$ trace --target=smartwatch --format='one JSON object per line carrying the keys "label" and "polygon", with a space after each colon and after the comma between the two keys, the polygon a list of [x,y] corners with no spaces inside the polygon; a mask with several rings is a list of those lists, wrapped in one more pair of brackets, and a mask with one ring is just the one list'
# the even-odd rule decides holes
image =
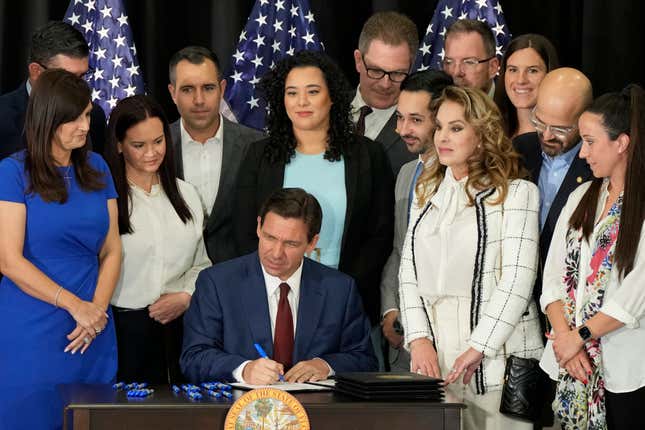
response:
{"label": "smartwatch", "polygon": [[590,330],[587,326],[583,325],[578,329],[578,333],[583,341],[584,342],[586,342],[592,339],[592,334]]}

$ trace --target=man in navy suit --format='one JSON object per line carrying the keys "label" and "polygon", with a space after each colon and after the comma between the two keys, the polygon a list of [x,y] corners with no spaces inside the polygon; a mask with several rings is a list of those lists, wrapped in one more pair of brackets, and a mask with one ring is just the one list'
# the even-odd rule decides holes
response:
{"label": "man in navy suit", "polygon": [[[275,383],[283,374],[285,380],[291,382],[316,381],[340,372],[377,370],[377,364],[370,341],[370,326],[354,281],[351,277],[303,257],[313,251],[318,240],[322,217],[320,206],[313,196],[298,188],[276,190],[267,200],[260,211],[257,228],[259,240],[258,251],[208,268],[199,275],[190,306],[184,317],[184,344],[180,362],[183,373],[192,381],[231,380],[261,385]],[[259,344],[270,358],[261,358],[253,344]]]}
{"label": "man in navy suit", "polygon": [[[26,142],[23,129],[30,91],[42,72],[49,68],[59,68],[64,69],[80,77],[88,73],[89,48],[82,34],[72,26],[62,21],[52,21],[35,31],[32,37],[28,68],[28,80],[13,91],[0,96],[0,160],[26,147]],[[104,147],[106,120],[104,112],[99,105],[93,103],[91,112],[90,139],[93,151],[102,153]]]}

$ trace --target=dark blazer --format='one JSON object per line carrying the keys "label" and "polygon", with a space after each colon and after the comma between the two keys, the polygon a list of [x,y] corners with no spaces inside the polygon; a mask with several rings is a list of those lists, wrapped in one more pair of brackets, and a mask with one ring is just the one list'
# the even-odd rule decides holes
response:
{"label": "dark blazer", "polygon": [[[542,289],[542,272],[556,224],[561,211],[566,203],[570,193],[581,184],[592,178],[592,173],[586,161],[582,159],[577,154],[566,174],[553,202],[540,235],[540,268],[533,293],[539,304],[539,299]],[[530,172],[531,180],[537,185],[539,181],[539,177],[542,164],[542,150],[537,133],[527,133],[518,136],[513,140],[513,144],[522,157],[526,169]]]}
{"label": "dark blazer", "polygon": [[[209,216],[205,223],[204,239],[208,254],[213,264],[230,259],[236,256],[232,233],[232,207],[231,203],[234,184],[240,164],[250,144],[265,137],[262,133],[250,128],[232,122],[223,117],[223,159],[217,196]],[[175,152],[175,164],[177,176],[183,180],[184,176],[180,122],[179,119],[170,125],[170,130]]]}
{"label": "dark blazer", "polygon": [[404,141],[401,138],[399,134],[395,131],[397,124],[396,111],[390,118],[381,131],[375,140],[381,144],[390,162],[392,169],[394,178],[396,178],[401,168],[404,164],[417,158],[418,156],[409,152]]}
{"label": "dark blazer", "polygon": [[[347,204],[339,265],[339,270],[351,276],[356,280],[363,302],[364,307],[373,325],[380,320],[380,294],[379,290],[381,271],[392,249],[393,229],[393,176],[387,159],[380,145],[366,138],[352,135],[354,142],[350,143],[345,158],[345,177]],[[268,138],[255,144],[249,149],[240,169],[235,197],[235,239],[240,256],[257,249],[258,239],[256,234],[257,218],[260,207],[270,194],[283,186],[285,162],[270,164],[264,153]]]}
{"label": "dark blazer", "polygon": [[[267,293],[257,251],[248,255],[216,265],[202,271],[197,279],[195,292],[184,318],[184,331],[183,350],[180,361],[183,373],[193,382],[216,380],[232,380],[232,372],[245,361],[259,358],[253,343],[259,343],[269,356],[273,356],[273,345]],[[377,363],[371,347],[369,323],[363,311],[354,281],[350,277],[306,258],[303,263],[293,357],[293,364],[318,357],[326,361],[336,373],[356,371],[373,371],[377,369]]]}
{"label": "dark blazer", "polygon": [[[18,88],[13,91],[0,96],[0,160],[19,150],[26,148],[26,138],[24,135],[24,125],[29,97],[26,88],[26,82],[23,82]],[[92,150],[102,155],[104,151],[106,127],[106,118],[102,109],[98,104],[92,103],[91,119],[89,136]]]}

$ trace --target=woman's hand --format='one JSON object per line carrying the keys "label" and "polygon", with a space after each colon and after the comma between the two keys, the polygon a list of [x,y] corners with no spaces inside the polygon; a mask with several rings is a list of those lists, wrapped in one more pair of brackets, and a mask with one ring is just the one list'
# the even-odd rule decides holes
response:
{"label": "woman's hand", "polygon": [[96,334],[93,335],[84,328],[77,324],[76,328],[69,334],[67,335],[67,339],[71,341],[65,348],[64,352],[68,352],[71,351],[71,354],[75,354],[80,348],[81,355],[85,352],[92,342]]}
{"label": "woman's hand", "polygon": [[469,384],[474,373],[479,366],[484,356],[482,353],[470,347],[456,359],[448,375],[445,379],[445,383],[448,384],[452,383],[458,380],[462,373],[464,373],[463,382],[465,384]]}
{"label": "woman's hand", "polygon": [[415,372],[421,374],[436,378],[441,378],[441,374],[438,362],[437,354],[432,342],[426,338],[420,338],[410,342],[411,368],[411,372]]}
{"label": "woman's hand", "polygon": [[164,294],[152,304],[148,308],[150,317],[162,324],[166,324],[181,316],[188,308],[190,304],[191,295],[182,291],[177,293],[172,293]]}
{"label": "woman's hand", "polygon": [[95,303],[81,300],[77,300],[79,301],[68,311],[80,327],[86,331],[88,336],[92,339],[104,329],[107,323],[108,314],[99,306]]}
{"label": "woman's hand", "polygon": [[564,367],[567,371],[570,376],[578,380],[586,385],[588,382],[588,378],[592,373],[593,367],[586,351],[582,349],[570,360],[566,363]]}
{"label": "woman's hand", "polygon": [[577,328],[573,330],[563,331],[548,333],[547,338],[551,340],[556,359],[560,367],[564,368],[566,363],[567,363],[581,350],[584,343],[582,339],[578,333]]}

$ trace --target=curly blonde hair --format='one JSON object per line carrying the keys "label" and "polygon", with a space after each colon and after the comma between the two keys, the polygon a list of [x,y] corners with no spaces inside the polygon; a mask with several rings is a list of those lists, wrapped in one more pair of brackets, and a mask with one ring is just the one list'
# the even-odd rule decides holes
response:
{"label": "curly blonde hair", "polygon": [[[474,205],[474,196],[471,190],[479,191],[490,188],[498,189],[498,198],[490,204],[501,204],[505,199],[508,191],[509,183],[512,179],[526,178],[526,173],[520,164],[520,156],[515,150],[510,139],[506,136],[500,111],[494,103],[485,93],[478,89],[447,86],[439,97],[432,102],[432,110],[435,115],[443,102],[452,101],[463,107],[465,121],[472,126],[479,141],[477,148],[468,161],[468,178],[466,184],[466,190],[470,205]],[[416,184],[415,191],[418,197],[419,204],[422,208],[437,190],[445,174],[446,166],[440,164],[435,154],[435,161],[423,170]]]}

